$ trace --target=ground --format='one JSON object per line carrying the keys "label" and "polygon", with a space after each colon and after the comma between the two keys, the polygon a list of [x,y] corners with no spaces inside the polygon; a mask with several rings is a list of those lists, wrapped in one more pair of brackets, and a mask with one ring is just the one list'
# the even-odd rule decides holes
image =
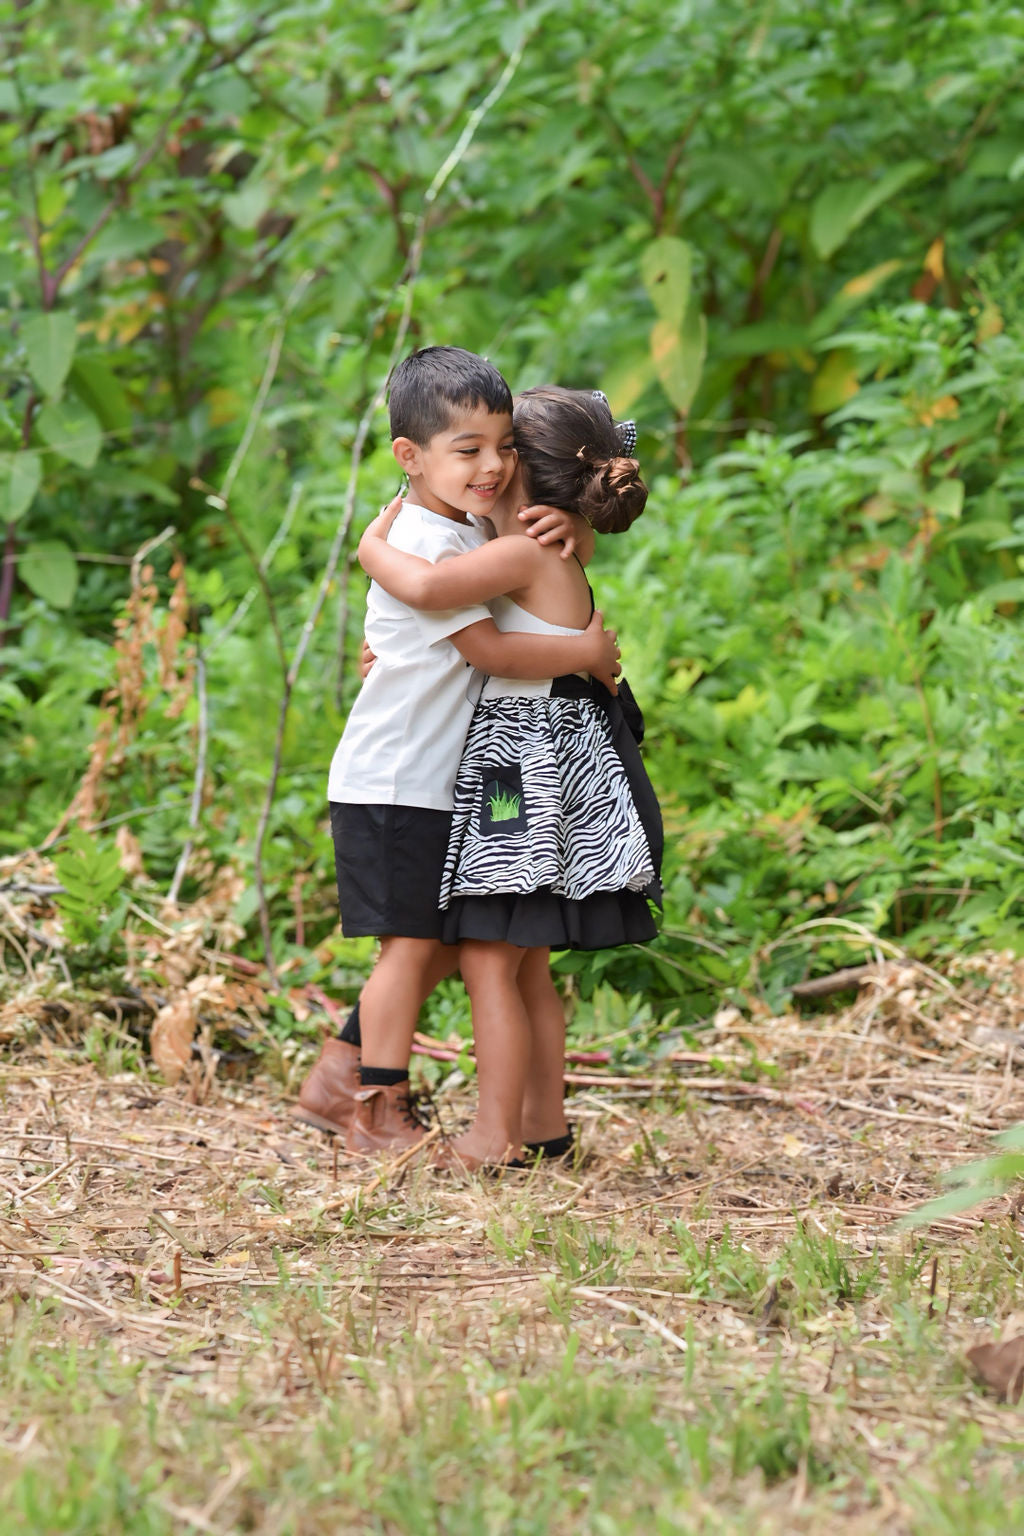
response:
{"label": "ground", "polygon": [[[1020,1412],[977,1379],[968,1348],[1020,1332],[1024,1259],[1012,1191],[973,1211],[912,1228],[897,1222],[936,1192],[936,1171],[986,1153],[994,1131],[1022,1120],[1020,979],[1014,966],[954,985],[920,967],[891,965],[866,978],[855,1004],[829,1016],[752,1019],[724,1009],[704,1051],[681,1052],[643,1080],[570,1071],[570,1111],[582,1148],[576,1162],[505,1182],[446,1182],[415,1163],[361,1165],[289,1117],[304,1061],[293,1062],[291,1080],[224,1080],[198,1069],[172,1089],[66,1028],[47,1027],[39,1008],[13,1002],[0,1012],[0,1532],[151,1533],[476,1533],[763,1532],[1001,1532],[1024,1529]],[[438,1099],[445,1125],[455,1125],[470,1099],[454,1082]]]}

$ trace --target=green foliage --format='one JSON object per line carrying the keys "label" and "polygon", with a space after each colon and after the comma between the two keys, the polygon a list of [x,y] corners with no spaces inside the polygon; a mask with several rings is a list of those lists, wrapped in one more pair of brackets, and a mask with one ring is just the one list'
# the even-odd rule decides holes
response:
{"label": "green foliage", "polygon": [[[563,960],[581,1015],[616,1030],[693,1023],[730,991],[761,989],[774,1004],[809,966],[840,963],[872,933],[921,949],[1016,942],[1021,895],[1018,688],[1024,354],[1019,186],[1024,140],[1024,19],[998,0],[747,4],[744,0],[568,4],[379,6],[308,0],[264,14],[216,0],[188,12],[1,0],[0,211],[7,237],[0,261],[0,516],[7,536],[0,590],[0,848],[41,842],[69,804],[111,708],[120,708],[118,745],[99,780],[96,813],[131,817],[150,877],[168,882],[186,835],[201,713],[207,716],[206,794],[186,900],[210,867],[251,862],[286,676],[343,513],[356,433],[376,394],[407,296],[414,343],[453,340],[495,356],[515,386],[547,380],[604,386],[618,412],[639,418],[639,454],[655,490],[642,524],[599,554],[600,600],[625,638],[628,668],[649,717],[649,759],[670,829],[665,934],[648,951]],[[305,945],[324,939],[334,922],[324,776],[352,694],[363,582],[341,575],[295,682],[262,856],[274,945],[296,943],[295,880],[305,890]],[[156,622],[133,654],[137,711],[110,643],[136,549],[174,526],[152,556]],[[395,489],[385,421],[371,414],[356,494],[359,522]],[[165,682],[160,636],[188,618],[189,645],[206,655],[206,699]],[[411,275],[413,233],[435,176],[460,144],[432,210],[419,271]],[[501,98],[479,111],[518,45],[524,53]],[[257,943],[252,885],[234,915]]]}
{"label": "green foliage", "polygon": [[90,944],[106,951],[123,923],[126,899],[116,900],[125,879],[117,848],[111,844],[105,846],[80,828],[74,826],[68,836],[65,849],[56,857],[57,874],[65,890],[56,898],[67,938],[71,944]]}
{"label": "green foliage", "polygon": [[993,1143],[1003,1149],[993,1156],[958,1166],[942,1174],[943,1182],[949,1187],[947,1193],[927,1202],[910,1217],[905,1218],[904,1224],[912,1227],[924,1225],[949,1215],[965,1211],[1003,1193],[1024,1178],[1024,1126],[1018,1125],[996,1136]]}

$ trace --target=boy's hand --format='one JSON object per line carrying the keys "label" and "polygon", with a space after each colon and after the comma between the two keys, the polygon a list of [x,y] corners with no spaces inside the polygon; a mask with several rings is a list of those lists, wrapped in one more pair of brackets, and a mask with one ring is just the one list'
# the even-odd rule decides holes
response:
{"label": "boy's hand", "polygon": [[620,654],[616,632],[603,628],[603,614],[596,609],[583,636],[588,648],[585,665],[591,676],[606,686],[613,695],[617,693],[616,677],[621,673]]}
{"label": "boy's hand", "polygon": [[526,531],[528,536],[537,538],[542,545],[559,542],[563,544],[560,558],[567,559],[579,551],[586,542],[587,527],[583,519],[562,509],[543,504],[538,504],[519,509],[518,518],[528,524]]}
{"label": "boy's hand", "polygon": [[403,493],[399,492],[392,500],[365,529],[363,537],[373,537],[382,539],[386,541],[390,529],[403,506]]}
{"label": "boy's hand", "polygon": [[376,655],[372,651],[364,636],[362,643],[358,668],[361,680],[365,681],[376,659]]}

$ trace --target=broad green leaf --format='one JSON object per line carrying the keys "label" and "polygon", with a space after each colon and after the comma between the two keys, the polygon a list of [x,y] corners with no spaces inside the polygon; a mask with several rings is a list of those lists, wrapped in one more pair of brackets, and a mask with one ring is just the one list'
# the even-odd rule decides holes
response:
{"label": "broad green leaf", "polygon": [[875,181],[859,178],[826,187],[816,198],[811,211],[810,238],[817,255],[827,260],[841,247],[852,232],[882,204],[911,182],[932,170],[928,161],[916,159],[893,166]]}
{"label": "broad green leaf", "polygon": [[42,462],[39,454],[31,450],[23,450],[3,457],[1,474],[5,485],[5,497],[6,505],[0,518],[0,522],[15,522],[28,511],[39,488],[42,476]]}
{"label": "broad green leaf", "polygon": [[937,107],[965,91],[969,90],[975,85],[976,77],[973,73],[959,72],[960,73],[945,74],[930,85],[925,91],[925,97],[932,105]]}
{"label": "broad green leaf", "polygon": [[1011,135],[998,135],[983,139],[970,161],[970,174],[976,178],[1001,178],[1008,177],[1012,168],[1024,151],[1024,140],[1018,133]]}
{"label": "broad green leaf", "polygon": [[1015,578],[990,585],[977,594],[977,599],[994,605],[1005,603],[1018,603],[1024,601],[1024,578]]}
{"label": "broad green leaf", "polygon": [[92,479],[92,484],[101,490],[109,490],[112,495],[150,498],[165,506],[176,507],[180,506],[180,497],[171,489],[152,476],[141,471],[114,464],[101,463]]}
{"label": "broad green leaf", "polygon": [[63,212],[68,203],[68,188],[65,182],[56,175],[51,175],[43,178],[39,187],[38,198],[38,216],[43,226],[52,226]]}
{"label": "broad green leaf", "polygon": [[62,540],[47,540],[29,545],[19,559],[18,570],[22,579],[32,592],[54,608],[66,609],[71,606],[78,584],[78,568],[72,551]]}
{"label": "broad green leaf", "polygon": [[955,519],[960,517],[963,509],[965,488],[963,481],[955,478],[949,478],[942,481],[928,493],[927,505],[939,516]]}
{"label": "broad green leaf", "polygon": [[21,330],[21,339],[27,353],[29,372],[43,394],[51,399],[59,398],[73,358],[77,339],[76,323],[73,316],[65,312],[57,311],[34,316],[25,322]]}
{"label": "broad green leaf", "polygon": [[95,463],[100,451],[102,436],[100,425],[96,417],[81,401],[70,399],[62,402],[50,402],[40,410],[37,421],[40,434],[51,449],[66,460],[82,468],[90,468]]}
{"label": "broad green leaf", "polygon": [[223,210],[230,223],[239,230],[249,230],[255,227],[268,209],[270,198],[270,189],[266,183],[249,179],[237,192],[226,194],[222,201]]}
{"label": "broad green leaf", "polygon": [[125,391],[112,369],[98,355],[76,355],[71,374],[71,381],[76,393],[98,418],[104,430],[126,436],[131,426],[132,419],[131,404]]}
{"label": "broad green leaf", "polygon": [[662,237],[650,243],[643,252],[640,263],[641,277],[660,321],[678,330],[683,322],[690,295],[692,264],[691,250],[686,242],[674,237]]}
{"label": "broad green leaf", "polygon": [[738,327],[723,337],[715,346],[715,355],[735,357],[761,356],[774,351],[794,351],[812,345],[810,327],[802,325],[795,325],[780,321],[762,321],[750,325]]}
{"label": "broad green leaf", "polygon": [[153,220],[131,215],[124,215],[109,222],[86,251],[86,259],[92,261],[120,260],[141,255],[162,239],[164,233],[160,226]]}
{"label": "broad green leaf", "polygon": [[94,175],[101,180],[114,180],[138,159],[138,150],[134,143],[130,142],[114,145],[98,154],[92,161],[91,169]]}

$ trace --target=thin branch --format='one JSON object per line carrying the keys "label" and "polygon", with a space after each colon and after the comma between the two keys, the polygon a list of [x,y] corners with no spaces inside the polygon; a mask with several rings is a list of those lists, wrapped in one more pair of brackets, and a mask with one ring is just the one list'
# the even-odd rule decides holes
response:
{"label": "thin branch", "polygon": [[169,903],[177,904],[180,889],[193,849],[201,812],[205,779],[209,732],[206,662],[202,649],[197,648],[196,669],[198,706],[199,710],[197,755],[189,819],[189,833],[178,860],[167,898]]}
{"label": "thin branch", "polygon": [[571,1294],[588,1300],[600,1303],[628,1317],[634,1317],[646,1327],[682,1353],[688,1352],[687,1341],[675,1333],[648,1311],[632,1303],[624,1303],[609,1295],[603,1290],[583,1285],[572,1286]]}
{"label": "thin branch", "polygon": [[[257,575],[265,578],[282,543],[287,536],[300,501],[303,487],[300,481],[293,483],[283,518],[257,565]],[[203,654],[207,659],[232,634],[244,617],[262,586],[258,580],[247,591],[230,617],[204,647]]]}
{"label": "thin branch", "polygon": [[266,366],[241,439],[229,465],[219,494],[225,503],[229,501],[234,484],[247,454],[257,427],[276,373],[285,337],[290,314],[302,297],[316,274],[311,268],[302,273],[285,302],[271,345]]}
{"label": "thin branch", "polygon": [[398,246],[403,258],[407,260],[410,254],[408,238],[402,222],[401,194],[407,185],[407,180],[403,179],[397,186],[393,186],[376,166],[364,159],[355,162],[371,179],[389,210],[395,229]]}
{"label": "thin branch", "polygon": [[[56,295],[56,286],[53,276],[47,268],[42,249],[42,224],[37,179],[30,141],[27,132],[24,136],[25,154],[25,164],[32,208],[31,217],[28,222],[29,236],[36,262],[39,281],[42,308],[45,312],[52,308]],[[21,114],[27,125],[29,113],[16,60],[13,67],[13,81]]]}
{"label": "thin branch", "polygon": [[141,585],[141,571],[144,560],[157,548],[166,542],[176,534],[177,530],[174,525],[168,525],[160,533],[143,543],[132,557],[131,566],[131,585],[134,590]]}
{"label": "thin branch", "polygon": [[337,660],[335,684],[335,708],[341,710],[346,672],[347,644],[347,634],[350,605],[351,579],[355,557],[354,552],[350,547],[346,557],[340,595],[337,632]]}

